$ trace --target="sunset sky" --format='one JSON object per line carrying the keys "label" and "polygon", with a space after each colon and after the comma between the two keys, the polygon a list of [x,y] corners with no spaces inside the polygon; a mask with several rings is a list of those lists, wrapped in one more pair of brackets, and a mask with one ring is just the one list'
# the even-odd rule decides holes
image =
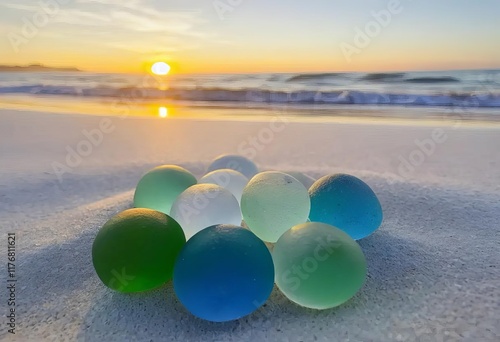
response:
{"label": "sunset sky", "polygon": [[[69,0],[3,0],[0,4],[0,64],[20,64],[41,63],[54,66],[75,66],[85,70],[109,72],[140,72],[146,70],[154,61],[166,61],[179,73],[345,71],[371,71],[500,68],[500,0],[469,1],[465,0],[401,0],[399,6],[397,0],[317,0],[313,1],[283,0]],[[374,20],[373,12],[387,11],[391,8],[397,8],[384,28]],[[368,25],[374,31],[365,46],[356,45],[355,38]],[[346,58],[345,49],[355,47],[355,51]]]}

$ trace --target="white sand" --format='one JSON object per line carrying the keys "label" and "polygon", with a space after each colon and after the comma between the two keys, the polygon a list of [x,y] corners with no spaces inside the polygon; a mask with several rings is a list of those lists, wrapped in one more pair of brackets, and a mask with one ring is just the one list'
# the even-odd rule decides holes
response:
{"label": "white sand", "polygon": [[15,231],[17,239],[16,337],[7,332],[7,311],[6,268],[0,272],[1,315],[0,338],[8,340],[161,341],[393,341],[498,341],[500,337],[500,252],[500,127],[461,124],[459,129],[444,123],[440,127],[448,137],[411,173],[398,175],[399,155],[406,159],[417,149],[414,140],[431,138],[435,125],[339,123],[289,123],[258,151],[254,159],[262,169],[302,171],[313,177],[335,172],[351,173],[362,178],[371,185],[381,200],[385,215],[383,226],[373,235],[361,241],[369,266],[369,276],[363,290],[346,304],[333,310],[313,311],[294,305],[275,290],[266,306],[247,318],[223,324],[208,323],[191,316],[176,299],[170,284],[157,291],[134,295],[118,294],[104,287],[93,270],[90,253],[93,239],[100,226],[115,213],[131,205],[132,191],[142,173],[152,167],[164,163],[182,164],[200,177],[211,159],[221,153],[236,153],[241,142],[270,128],[269,122],[167,120],[139,118],[111,118],[114,131],[105,135],[102,143],[59,181],[53,173],[52,162],[64,163],[67,145],[74,148],[84,137],[81,131],[97,128],[103,117],[34,113],[2,110],[0,114],[0,196],[2,265],[6,263],[6,235]]}

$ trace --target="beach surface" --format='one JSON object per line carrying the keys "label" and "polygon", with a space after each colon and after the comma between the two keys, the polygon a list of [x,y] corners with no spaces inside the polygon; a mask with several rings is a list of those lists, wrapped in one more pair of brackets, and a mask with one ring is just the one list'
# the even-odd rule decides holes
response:
{"label": "beach surface", "polygon": [[[222,115],[216,120],[203,119],[105,116],[49,113],[3,109],[0,113],[0,198],[1,228],[0,251],[7,266],[7,233],[16,233],[16,320],[15,335],[8,333],[7,270],[0,271],[0,289],[1,310],[0,339],[11,341],[126,341],[498,341],[500,337],[500,252],[500,126],[495,123],[473,123],[462,120],[415,122],[383,120],[332,120],[322,123],[293,118],[277,113],[247,121]],[[91,263],[91,245],[98,230],[112,215],[132,206],[133,190],[144,171],[161,164],[179,164],[201,177],[212,159],[223,153],[242,153],[252,158],[262,170],[301,171],[314,178],[337,172],[353,174],[367,182],[379,197],[384,211],[384,221],[378,232],[359,242],[368,260],[369,273],[366,284],[354,298],[338,308],[321,311],[306,309],[291,303],[275,288],[268,302],[253,314],[234,322],[210,323],[196,318],[186,311],[176,298],[170,283],[152,292],[130,295],[112,292],[99,281]]]}

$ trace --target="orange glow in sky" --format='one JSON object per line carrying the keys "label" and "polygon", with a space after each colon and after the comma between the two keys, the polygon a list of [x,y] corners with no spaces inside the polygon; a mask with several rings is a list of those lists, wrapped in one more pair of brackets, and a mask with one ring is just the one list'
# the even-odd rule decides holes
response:
{"label": "orange glow in sky", "polygon": [[[271,2],[228,2],[224,10],[215,10],[211,1],[194,0],[179,3],[141,0],[126,0],[73,1],[64,5],[60,13],[49,18],[43,26],[38,27],[38,21],[32,19],[42,16],[39,5],[20,5],[18,0],[4,0],[0,5],[0,28],[6,38],[0,40],[0,64],[24,65],[38,63],[50,66],[76,67],[83,70],[101,72],[153,73],[157,75],[195,73],[245,73],[260,72],[389,71],[500,68],[500,33],[497,15],[500,11],[500,0],[454,1],[450,10],[450,1],[400,1],[397,7],[389,8],[387,0],[336,1],[322,0],[312,3],[299,0],[278,0]],[[345,46],[350,46],[351,53],[347,56]]]}

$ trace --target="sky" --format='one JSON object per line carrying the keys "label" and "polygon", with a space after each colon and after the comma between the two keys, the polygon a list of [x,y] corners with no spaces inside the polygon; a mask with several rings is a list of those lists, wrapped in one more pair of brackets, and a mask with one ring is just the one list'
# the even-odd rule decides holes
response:
{"label": "sky", "polygon": [[153,62],[164,61],[170,64],[174,73],[320,72],[327,71],[384,71],[500,68],[500,0],[434,0],[233,0],[3,0],[0,4],[0,64],[23,64],[40,63],[52,66],[74,66],[84,70],[103,72],[142,72],[148,70]]}

